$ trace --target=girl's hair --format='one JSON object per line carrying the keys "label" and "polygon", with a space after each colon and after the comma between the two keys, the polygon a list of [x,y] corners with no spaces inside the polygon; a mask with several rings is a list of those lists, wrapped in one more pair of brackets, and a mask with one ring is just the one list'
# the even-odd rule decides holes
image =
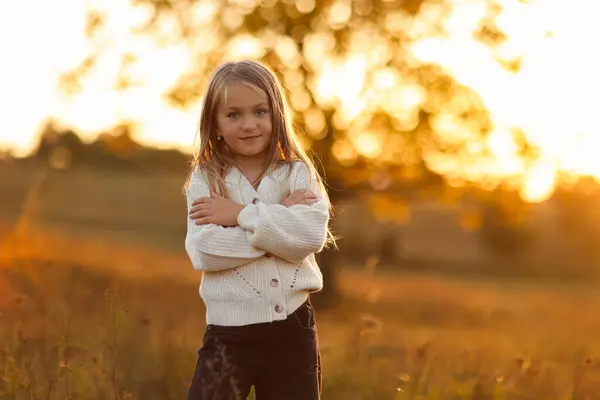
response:
{"label": "girl's hair", "polygon": [[[276,75],[266,66],[256,61],[250,60],[245,60],[234,62],[227,62],[220,65],[211,75],[203,101],[199,127],[200,145],[198,151],[193,154],[190,163],[191,170],[186,181],[186,188],[196,168],[204,175],[211,189],[227,197],[225,181],[226,176],[232,166],[238,166],[234,156],[222,140],[217,140],[216,112],[220,101],[226,98],[228,90],[235,84],[244,84],[257,91],[265,93],[269,99],[270,113],[272,120],[272,140],[267,152],[267,165],[257,181],[261,179],[273,168],[282,163],[290,165],[297,161],[303,162],[312,174],[316,177],[318,185],[330,208],[331,206],[324,183],[311,159],[302,148],[293,126],[290,109],[283,89]],[[336,242],[328,230],[329,242]]]}

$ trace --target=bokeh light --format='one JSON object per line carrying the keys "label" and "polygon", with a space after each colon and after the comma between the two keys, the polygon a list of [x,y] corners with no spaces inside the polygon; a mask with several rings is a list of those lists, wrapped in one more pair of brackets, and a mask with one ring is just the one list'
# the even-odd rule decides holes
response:
{"label": "bokeh light", "polygon": [[[439,144],[445,147],[468,143],[466,151],[449,158],[432,145],[425,146],[424,156],[431,169],[447,176],[449,180],[472,180],[492,187],[507,181],[531,201],[541,201],[552,195],[560,175],[600,177],[600,162],[596,154],[600,144],[593,98],[600,89],[600,61],[585,43],[600,34],[598,19],[600,8],[595,2],[555,0],[521,2],[515,0],[438,2],[426,1],[414,16],[400,9],[386,13],[382,26],[362,24],[350,30],[345,53],[332,52],[337,42],[332,29],[351,23],[352,15],[367,16],[374,11],[371,2],[334,1],[305,37],[301,49],[295,39],[267,29],[258,37],[245,32],[228,37],[218,26],[235,31],[243,22],[243,14],[257,5],[241,2],[221,13],[217,1],[199,1],[190,6],[176,5],[172,13],[160,15],[151,34],[141,29],[152,16],[152,6],[145,2],[57,0],[51,3],[27,0],[6,4],[0,20],[0,47],[3,53],[0,100],[12,108],[0,122],[0,148],[10,148],[18,155],[28,154],[35,145],[41,127],[50,119],[78,132],[87,141],[121,123],[130,122],[137,141],[163,148],[191,151],[201,100],[201,87],[189,88],[195,100],[180,106],[169,101],[168,94],[186,74],[193,74],[200,58],[220,48],[227,59],[262,58],[272,48],[287,69],[283,77],[294,110],[312,139],[322,139],[328,132],[323,109],[333,109],[333,127],[347,132],[348,139],[339,138],[332,151],[343,164],[351,165],[359,154],[370,159],[393,160],[398,152],[387,145],[373,116],[380,112],[390,115],[391,132],[411,132],[418,126],[421,107],[434,115],[431,124]],[[471,92],[458,93],[444,104],[405,72],[389,66],[396,55],[391,37],[409,37],[411,46],[405,54],[407,64],[439,67]],[[539,160],[523,160],[515,133],[520,131],[539,155]],[[481,27],[491,20],[504,40],[480,40]],[[178,22],[177,13],[187,13],[196,33],[183,40],[177,33],[186,28]],[[299,17],[312,12],[317,5],[314,0],[297,1],[293,12]],[[303,60],[315,77],[304,86],[305,78],[298,70]],[[481,114],[465,117],[466,110],[480,110]],[[62,16],[60,25],[48,16]],[[487,138],[481,139],[481,130],[489,131]],[[211,65],[206,56],[200,64]]]}

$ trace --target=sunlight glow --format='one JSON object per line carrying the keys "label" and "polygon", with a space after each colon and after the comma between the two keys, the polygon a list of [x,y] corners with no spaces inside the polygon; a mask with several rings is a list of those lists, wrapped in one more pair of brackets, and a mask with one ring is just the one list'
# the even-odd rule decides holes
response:
{"label": "sunlight glow", "polygon": [[[581,175],[600,176],[600,158],[596,156],[600,143],[594,99],[600,89],[600,60],[590,48],[582,44],[600,35],[597,19],[600,14],[600,2],[551,0],[524,2],[506,0],[500,2],[504,8],[497,21],[499,27],[507,34],[508,40],[495,51],[471,39],[477,21],[485,11],[485,1],[461,2],[456,4],[446,26],[450,34],[445,38],[423,40],[414,47],[414,54],[421,59],[435,63],[443,67],[460,82],[473,89],[479,94],[490,113],[493,123],[501,132],[514,128],[522,129],[531,143],[540,149],[543,161],[528,171],[524,166],[520,169],[522,190],[526,198],[535,201],[546,198],[553,192],[558,171],[576,171]],[[503,175],[514,173],[509,166],[515,166],[515,156],[506,136],[501,140],[492,134],[489,144],[502,168],[498,171]],[[503,69],[498,59],[507,61],[520,58],[521,68],[516,74]]]}
{"label": "sunlight glow", "polygon": [[377,158],[382,150],[382,144],[378,137],[373,134],[367,133],[363,133],[354,139],[354,144],[358,152],[363,155],[369,158]]}
{"label": "sunlight glow", "polygon": [[[331,56],[335,37],[328,31],[314,30],[303,42],[303,55],[317,78],[308,84],[316,93],[317,106],[334,108],[334,127],[348,130],[348,139],[334,146],[334,154],[349,166],[359,153],[370,158],[383,157],[386,148],[370,126],[370,113],[377,108],[390,114],[395,130],[408,132],[417,127],[420,107],[429,106],[425,90],[389,65],[392,52],[386,34],[401,31],[416,39],[409,55],[419,63],[429,63],[440,67],[462,84],[475,92],[490,115],[493,130],[487,140],[475,140],[477,126],[460,118],[460,99],[441,111],[431,122],[439,138],[447,144],[467,140],[470,153],[462,161],[437,154],[426,155],[431,167],[455,180],[473,179],[491,187],[503,179],[513,183],[527,201],[542,201],[551,195],[562,176],[592,176],[600,180],[600,136],[595,98],[600,91],[600,59],[588,44],[600,35],[600,3],[587,0],[497,0],[502,7],[496,23],[507,39],[495,46],[477,41],[476,34],[492,3],[485,0],[446,2],[452,8],[449,17],[443,13],[444,2],[426,2],[415,17],[401,11],[390,13],[381,31],[370,27],[359,27],[350,35],[348,56]],[[181,75],[190,72],[194,56],[222,45],[214,34],[214,24],[219,21],[232,28],[240,24],[240,16],[230,12],[216,18],[218,10],[216,1],[199,1],[189,11],[204,34],[192,43],[175,43],[172,33],[179,27],[174,18],[165,17],[158,20],[162,40],[134,32],[150,17],[150,10],[130,0],[55,0],[20,0],[6,3],[0,16],[0,46],[3,62],[0,75],[0,101],[10,107],[0,120],[0,150],[10,148],[17,155],[26,155],[33,149],[41,126],[51,118],[76,131],[86,140],[93,140],[102,130],[109,130],[123,121],[133,123],[135,138],[147,144],[189,151],[193,145],[200,105],[199,101],[184,109],[169,104],[165,97]],[[309,132],[317,137],[325,132],[323,114],[311,104],[309,94],[299,86],[303,79],[292,71],[301,61],[300,47],[290,38],[282,39],[272,34],[259,39],[246,35],[235,36],[223,49],[229,58],[261,58],[268,42],[290,70],[283,76],[287,87],[298,87],[290,98],[296,110],[307,120]],[[98,56],[79,83],[82,90],[70,96],[59,88],[59,77],[92,56]],[[347,22],[351,15],[353,2],[338,0],[325,12],[323,23],[336,26]],[[533,165],[523,161],[517,153],[516,130],[522,132],[541,156]],[[93,10],[104,18],[101,32],[88,38],[85,34],[88,10]],[[437,37],[425,34],[433,22],[442,22],[446,33]],[[313,0],[303,0],[295,5],[299,13],[311,12],[317,3]],[[482,156],[487,149],[493,156]],[[122,60],[129,60],[122,69]]]}
{"label": "sunlight glow", "polygon": [[[75,2],[64,0],[57,2],[31,1],[24,0],[9,2],[3,5],[3,10],[0,14],[0,49],[2,53],[2,63],[0,67],[0,102],[4,108],[0,122],[0,149],[10,147],[16,155],[27,154],[35,143],[39,129],[47,117],[55,112],[54,104],[58,93],[55,87],[55,80],[58,73],[75,65],[85,55],[85,38],[83,38],[85,9],[82,2]],[[59,24],[47,17],[55,13],[56,7],[69,9],[69,14],[74,18],[64,18]],[[36,13],[30,12],[35,7]]]}
{"label": "sunlight glow", "polygon": [[317,85],[316,90],[319,96],[319,102],[323,105],[328,105],[332,103],[341,105],[352,104],[358,100],[364,85],[366,71],[368,66],[365,58],[362,54],[357,54],[344,61],[323,60],[321,72]]}
{"label": "sunlight glow", "polygon": [[555,185],[556,173],[556,169],[551,161],[539,161],[528,169],[525,174],[525,183],[522,188],[521,193],[522,198],[526,201],[533,202],[539,202],[548,199],[552,193]]}
{"label": "sunlight glow", "polygon": [[[5,104],[10,104],[14,112],[4,114],[0,121],[0,148],[11,147],[17,156],[29,153],[35,145],[40,127],[50,117],[59,121],[63,127],[75,129],[85,140],[92,140],[103,130],[109,130],[123,121],[132,121],[136,139],[160,147],[175,147],[185,151],[191,148],[195,132],[199,107],[195,104],[183,111],[168,106],[163,96],[190,65],[190,50],[182,45],[159,46],[151,38],[133,34],[131,29],[143,23],[149,14],[142,8],[134,7],[122,0],[87,2],[87,6],[105,16],[102,38],[85,38],[86,3],[67,0],[47,2],[29,0],[7,3],[8,12],[0,14],[0,45],[9,63],[3,65],[0,77],[0,87],[9,89],[0,91],[0,100]],[[80,82],[82,90],[74,95],[68,96],[58,88],[58,76],[74,67],[92,53],[101,55]],[[120,68],[122,58],[131,55],[133,61],[124,69]],[[47,15],[63,14],[60,25]],[[44,35],[31,35],[29,31],[44,32]],[[115,87],[115,82],[124,82],[124,87]],[[35,3],[37,13],[29,12]],[[165,30],[170,29],[165,21]]]}

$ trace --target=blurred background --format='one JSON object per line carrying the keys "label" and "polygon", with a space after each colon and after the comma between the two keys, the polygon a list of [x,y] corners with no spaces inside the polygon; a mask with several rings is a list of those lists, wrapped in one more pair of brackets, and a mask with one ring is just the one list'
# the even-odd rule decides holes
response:
{"label": "blurred background", "polygon": [[210,72],[223,61],[249,58],[263,61],[275,70],[286,89],[304,146],[312,151],[326,179],[335,209],[333,224],[339,247],[319,254],[326,290],[314,296],[324,365],[323,399],[600,399],[600,368],[595,364],[600,326],[597,319],[600,249],[600,143],[594,99],[600,89],[600,60],[588,43],[600,35],[600,5],[586,0],[73,0],[7,2],[0,16],[0,98],[4,110],[0,117],[0,399],[184,399],[204,330],[204,307],[197,291],[200,278],[185,255],[186,207],[182,189],[196,137],[202,97]]}

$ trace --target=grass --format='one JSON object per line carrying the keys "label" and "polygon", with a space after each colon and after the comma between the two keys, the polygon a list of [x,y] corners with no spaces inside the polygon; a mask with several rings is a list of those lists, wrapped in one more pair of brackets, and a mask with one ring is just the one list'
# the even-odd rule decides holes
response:
{"label": "grass", "polygon": [[[337,308],[317,313],[324,368],[324,399],[594,399],[600,388],[600,366],[596,362],[600,324],[597,319],[598,297],[592,293],[565,290],[455,281],[432,276],[393,276],[344,271],[340,275],[343,299]],[[204,308],[197,294],[198,275],[182,273],[190,266],[179,256],[116,245],[108,247],[54,234],[25,248],[4,249],[0,272],[0,399],[182,399],[185,395],[204,327]],[[63,251],[69,243],[81,252],[69,255]],[[170,270],[154,268],[150,262],[169,264]],[[378,298],[370,293],[379,288],[385,292]],[[45,246],[45,259],[39,256]]]}
{"label": "grass", "polygon": [[[120,177],[117,183],[86,184],[81,175],[71,175],[67,181],[25,171],[20,175],[0,172],[0,180],[16,190],[2,199],[5,217],[0,218],[0,340],[0,399],[61,399],[184,399],[204,330],[204,307],[196,289],[201,275],[191,269],[183,251],[181,227],[171,221],[179,221],[179,210],[173,196],[146,197],[161,178]],[[324,371],[324,400],[378,399],[424,399],[455,400],[600,399],[600,365],[595,358],[600,352],[599,296],[587,286],[542,285],[504,280],[468,280],[436,275],[412,275],[378,272],[373,261],[362,271],[342,269],[338,277],[341,291],[337,307],[317,312]],[[166,194],[179,190],[173,179],[160,184]],[[78,181],[76,195],[64,183]],[[107,179],[99,174],[89,174],[88,180]],[[135,230],[141,220],[147,231]]]}

